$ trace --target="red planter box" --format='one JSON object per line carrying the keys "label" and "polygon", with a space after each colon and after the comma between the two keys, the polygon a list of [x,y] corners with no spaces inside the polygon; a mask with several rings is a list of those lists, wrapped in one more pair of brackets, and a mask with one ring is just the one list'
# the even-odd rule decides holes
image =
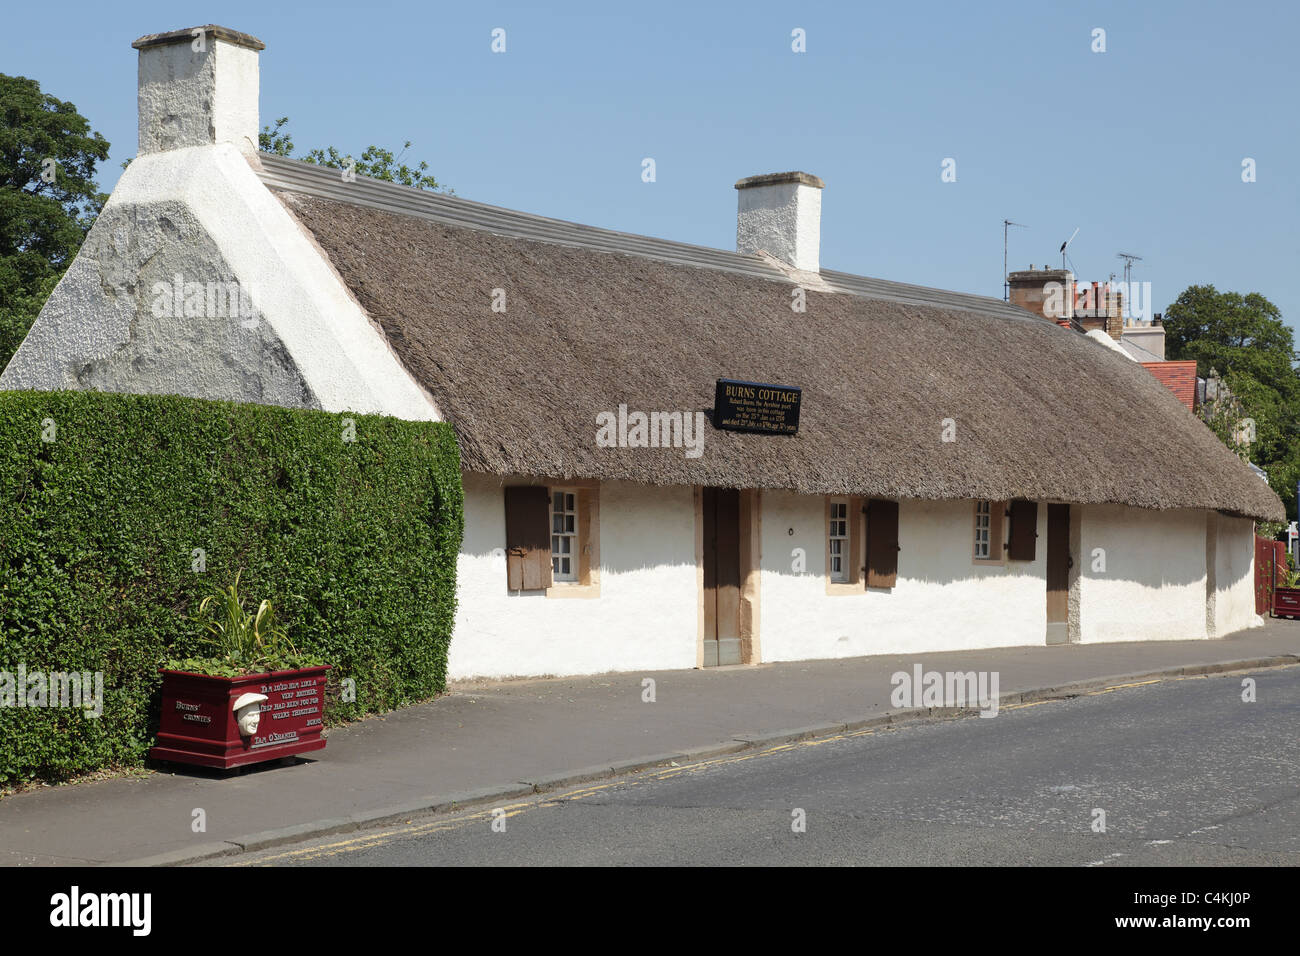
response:
{"label": "red planter box", "polygon": [[1292,618],[1300,617],[1300,588],[1288,588],[1279,586],[1274,589],[1273,600],[1273,612],[1276,616]]}
{"label": "red planter box", "polygon": [[[164,670],[162,713],[156,744],[148,753],[154,759],[225,769],[261,762],[324,748],[327,742],[322,737],[325,682],[329,665],[297,670],[281,671],[231,678]],[[234,701],[246,693],[265,694],[268,699],[260,704],[260,722],[254,735],[242,737],[233,708]]]}

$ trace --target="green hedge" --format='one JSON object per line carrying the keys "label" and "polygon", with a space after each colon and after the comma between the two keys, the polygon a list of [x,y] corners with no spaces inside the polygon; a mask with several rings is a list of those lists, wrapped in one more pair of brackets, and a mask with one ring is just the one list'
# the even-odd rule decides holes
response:
{"label": "green hedge", "polygon": [[[170,397],[74,392],[0,392],[0,670],[104,672],[104,713],[90,720],[75,709],[0,707],[0,784],[39,778],[55,780],[106,766],[140,765],[156,731],[160,678],[156,670],[163,658],[201,653],[192,615],[199,600],[243,572],[241,591],[251,600],[272,599],[298,650],[319,653],[335,665],[330,683],[355,680],[356,702],[331,701],[329,723],[427,698],[443,690],[455,607],[455,568],[463,527],[463,501],[457,445],[449,425]],[[194,571],[196,548],[206,555],[206,571]]]}

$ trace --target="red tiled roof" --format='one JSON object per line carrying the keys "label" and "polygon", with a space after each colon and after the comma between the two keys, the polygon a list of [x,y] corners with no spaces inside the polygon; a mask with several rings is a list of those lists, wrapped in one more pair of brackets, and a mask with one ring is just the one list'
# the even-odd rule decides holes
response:
{"label": "red tiled roof", "polygon": [[1190,410],[1195,411],[1196,383],[1196,360],[1181,361],[1145,362],[1140,363],[1167,388]]}

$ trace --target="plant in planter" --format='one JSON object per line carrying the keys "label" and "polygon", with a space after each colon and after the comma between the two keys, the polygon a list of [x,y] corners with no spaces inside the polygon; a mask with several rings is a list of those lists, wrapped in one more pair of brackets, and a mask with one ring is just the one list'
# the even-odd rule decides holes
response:
{"label": "plant in planter", "polygon": [[200,602],[197,618],[208,637],[209,655],[168,660],[160,670],[163,675],[163,706],[157,743],[148,753],[156,759],[227,769],[323,748],[326,741],[321,737],[325,680],[329,665],[317,657],[298,652],[276,619],[273,604],[264,599],[253,614],[243,608],[238,573],[232,585]]}
{"label": "plant in planter", "polygon": [[289,639],[286,629],[278,622],[272,602],[263,599],[254,614],[245,610],[239,587],[241,571],[230,586],[203,599],[198,608],[197,621],[209,637],[211,655],[167,660],[165,668],[214,676],[241,676],[251,673],[293,669],[324,664],[324,660],[298,652]]}
{"label": "plant in planter", "polygon": [[1285,583],[1276,585],[1274,589],[1272,611],[1275,616],[1293,618],[1300,617],[1300,572],[1295,568],[1293,556],[1288,552],[1286,568],[1276,568]]}

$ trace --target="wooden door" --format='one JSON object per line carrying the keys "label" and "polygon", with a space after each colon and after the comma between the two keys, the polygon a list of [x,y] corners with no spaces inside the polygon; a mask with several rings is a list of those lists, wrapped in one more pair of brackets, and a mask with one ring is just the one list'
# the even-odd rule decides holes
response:
{"label": "wooden door", "polygon": [[891,500],[872,499],[867,506],[867,588],[891,588],[896,585],[899,547],[899,502]]}
{"label": "wooden door", "polygon": [[1051,644],[1069,643],[1069,579],[1072,560],[1069,552],[1070,508],[1069,504],[1048,504],[1048,514],[1046,578],[1047,626],[1046,643]]}
{"label": "wooden door", "polygon": [[704,488],[702,506],[703,532],[704,666],[741,663],[740,631],[740,537],[739,492],[735,489]]}

